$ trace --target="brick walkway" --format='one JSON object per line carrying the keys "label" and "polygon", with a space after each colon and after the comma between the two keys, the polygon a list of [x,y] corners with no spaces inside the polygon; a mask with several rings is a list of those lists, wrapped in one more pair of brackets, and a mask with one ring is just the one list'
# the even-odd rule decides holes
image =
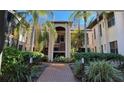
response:
{"label": "brick walkway", "polygon": [[75,80],[72,72],[68,64],[53,63],[50,63],[49,68],[48,66],[42,74],[37,81],[38,82],[76,82],[76,80]]}

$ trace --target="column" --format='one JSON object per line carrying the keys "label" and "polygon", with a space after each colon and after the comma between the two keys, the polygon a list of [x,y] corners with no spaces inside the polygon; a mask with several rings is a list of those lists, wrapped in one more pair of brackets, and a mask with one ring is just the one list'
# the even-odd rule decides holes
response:
{"label": "column", "polygon": [[66,58],[70,58],[71,54],[70,56],[71,52],[71,39],[70,26],[67,24],[65,35],[65,56]]}

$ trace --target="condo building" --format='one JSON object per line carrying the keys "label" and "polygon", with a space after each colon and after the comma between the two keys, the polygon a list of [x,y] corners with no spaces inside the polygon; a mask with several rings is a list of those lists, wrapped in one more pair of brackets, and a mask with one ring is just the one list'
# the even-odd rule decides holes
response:
{"label": "condo building", "polygon": [[106,13],[101,13],[99,16],[99,20],[98,22],[97,18],[87,27],[93,31],[88,32],[88,36],[90,41],[90,49],[92,52],[96,52],[111,53],[120,54],[124,55],[124,40],[123,42],[124,38],[124,12],[118,11],[113,11],[115,12],[111,12],[104,14]]}

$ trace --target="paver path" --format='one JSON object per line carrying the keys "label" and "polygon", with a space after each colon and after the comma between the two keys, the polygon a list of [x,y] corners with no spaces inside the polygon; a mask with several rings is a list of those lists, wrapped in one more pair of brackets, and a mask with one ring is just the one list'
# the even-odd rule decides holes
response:
{"label": "paver path", "polygon": [[76,82],[76,80],[75,80],[72,72],[68,64],[56,63],[51,63],[50,62],[49,67],[48,66],[42,74],[37,81],[38,82]]}

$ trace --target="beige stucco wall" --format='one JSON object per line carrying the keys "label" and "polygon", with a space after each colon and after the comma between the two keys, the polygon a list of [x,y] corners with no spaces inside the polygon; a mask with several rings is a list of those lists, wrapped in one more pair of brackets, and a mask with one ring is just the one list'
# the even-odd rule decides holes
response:
{"label": "beige stucco wall", "polygon": [[[100,39],[98,36],[98,24],[97,24],[92,28],[93,38],[93,44],[91,45],[90,46],[91,49],[93,47],[94,49],[96,45],[97,49],[97,51],[99,51],[99,47],[98,49],[99,43],[98,44],[99,39],[101,41],[100,44],[103,45],[103,49],[105,53],[109,53],[110,51],[109,41],[110,42],[115,41],[117,40],[118,44],[118,50],[119,54],[120,54],[124,55],[124,40],[123,42],[124,38],[124,12],[114,12],[115,16],[115,25],[109,28],[108,27],[107,23],[105,19],[102,20],[98,23],[102,25],[102,36]],[[94,29],[95,27],[96,35],[96,39],[94,39]],[[92,39],[91,37],[90,39]]]}

